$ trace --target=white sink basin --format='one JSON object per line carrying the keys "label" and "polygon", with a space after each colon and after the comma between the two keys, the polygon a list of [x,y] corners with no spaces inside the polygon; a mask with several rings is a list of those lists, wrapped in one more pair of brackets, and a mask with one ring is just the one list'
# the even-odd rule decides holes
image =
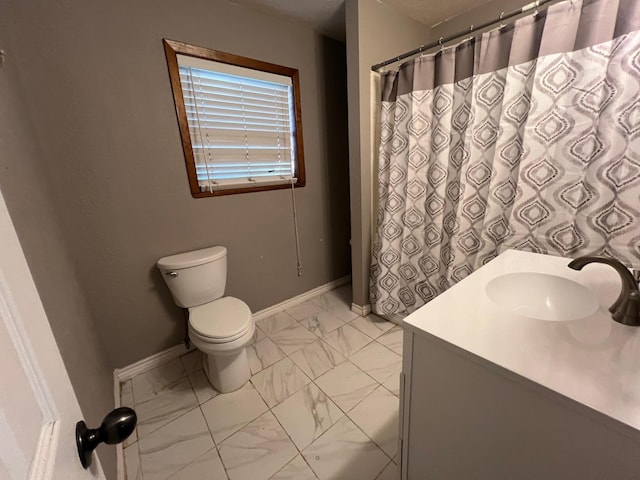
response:
{"label": "white sink basin", "polygon": [[584,286],[574,281],[558,276],[540,273],[526,272],[519,272],[501,275],[491,280],[486,287],[486,293],[491,300],[504,309],[524,317],[547,321],[568,321],[586,318],[596,312],[599,307],[596,295]]}

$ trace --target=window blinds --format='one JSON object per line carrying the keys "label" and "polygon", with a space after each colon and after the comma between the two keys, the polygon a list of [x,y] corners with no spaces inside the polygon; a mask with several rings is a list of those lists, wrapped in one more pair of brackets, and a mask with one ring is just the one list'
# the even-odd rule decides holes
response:
{"label": "window blinds", "polygon": [[245,187],[252,184],[267,185],[294,182],[295,162],[292,85],[289,77],[216,62],[178,55],[180,77],[198,181],[201,191],[209,191],[222,188]]}

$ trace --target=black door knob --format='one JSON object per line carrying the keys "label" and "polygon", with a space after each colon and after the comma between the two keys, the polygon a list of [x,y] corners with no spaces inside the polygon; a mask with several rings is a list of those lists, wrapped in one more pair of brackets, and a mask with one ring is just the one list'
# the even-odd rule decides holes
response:
{"label": "black door knob", "polygon": [[76,442],[78,452],[82,466],[86,469],[91,465],[92,458],[91,455],[94,449],[102,442],[109,444],[117,444],[122,442],[132,434],[137,422],[137,415],[133,409],[126,407],[120,407],[107,414],[99,428],[95,429],[88,429],[84,421],[79,421],[76,425]]}

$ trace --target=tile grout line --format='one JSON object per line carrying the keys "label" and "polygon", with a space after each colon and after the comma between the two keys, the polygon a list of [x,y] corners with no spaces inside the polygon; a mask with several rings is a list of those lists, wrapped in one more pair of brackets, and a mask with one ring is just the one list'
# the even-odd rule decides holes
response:
{"label": "tile grout line", "polygon": [[[394,393],[387,387],[386,387],[383,383],[379,385],[390,393],[390,394],[399,399],[399,395],[397,395]],[[395,375],[400,375],[401,372],[392,374],[392,376]],[[391,376],[385,380],[385,382],[388,381]]]}
{"label": "tile grout line", "polygon": [[[181,472],[207,454],[213,450],[217,450],[214,442],[214,446],[194,459],[188,463],[183,465],[176,471],[171,474],[167,479],[168,480],[169,480],[177,474]],[[226,470],[225,473],[226,475]],[[227,478],[228,480],[228,475]]]}
{"label": "tile grout line", "polygon": [[[270,480],[272,478],[293,462],[298,455],[295,456],[289,461],[284,465],[275,473],[270,477],[269,476]],[[314,470],[310,467],[306,461],[306,460],[300,451],[298,451],[298,453],[301,458],[307,465],[314,475],[315,478],[318,479],[317,475],[316,475]]]}
{"label": "tile grout line", "polygon": [[[263,366],[259,371],[255,372],[251,372],[250,381],[253,376],[274,365],[288,356],[267,334],[263,332],[265,338],[248,346],[247,348],[252,347],[258,343],[268,340],[274,345],[277,351],[281,356],[281,358],[269,365]],[[260,360],[257,354],[257,350],[255,350],[257,359]],[[260,363],[262,366],[263,364],[261,361]]]}
{"label": "tile grout line", "polygon": [[392,349],[385,345],[377,341],[377,339],[374,340],[374,341],[384,348],[388,350],[398,356],[402,357],[403,356],[399,354]]}
{"label": "tile grout line", "polygon": [[[189,383],[189,385],[196,400],[196,405],[181,413],[177,416],[172,418],[165,423],[150,431],[145,434],[143,438],[145,438],[152,434],[156,432],[160,429],[164,427],[194,410],[194,409],[200,405],[194,390],[188,377],[186,377]],[[145,402],[154,399],[149,399],[139,403],[145,403]],[[142,438],[138,435],[138,441]],[[179,380],[182,381],[182,379]]]}
{"label": "tile grout line", "polygon": [[[209,425],[206,419],[206,417],[202,408],[202,403],[197,406],[199,407],[204,420],[211,439],[219,459],[221,465],[228,480],[230,477],[226,466],[222,458],[218,444],[214,439],[213,434]],[[207,401],[212,400],[211,398]],[[217,394],[220,395],[220,393]]]}
{"label": "tile grout line", "polygon": [[[185,373],[186,374],[173,384],[181,382],[185,377],[196,400],[196,406],[185,411],[176,417],[170,420],[156,429],[147,433],[144,438],[148,437],[162,428],[192,412],[197,408],[199,409],[213,443],[214,447],[188,463],[184,465],[178,470],[171,474],[173,476],[193,463],[208,452],[215,448],[217,451],[217,445],[212,435],[202,409],[201,404],[196,394],[191,377],[184,364],[182,357],[192,352],[188,352],[188,353],[181,355],[178,359]],[[136,405],[135,400],[135,395],[133,392],[133,384],[132,387],[132,395],[134,402],[134,406]],[[140,469],[144,476],[144,472],[142,468],[142,463],[140,460]],[[140,459],[140,449],[138,444],[138,455]],[[217,453],[224,468],[224,466],[218,451]],[[144,403],[144,402],[153,399],[149,399],[139,403]],[[198,369],[193,372],[194,373],[202,369]],[[215,397],[215,396],[207,400],[207,402]],[[137,440],[139,443],[140,437],[139,435]],[[133,378],[129,380],[133,383]],[[141,375],[143,372],[135,376]]]}
{"label": "tile grout line", "polygon": [[346,414],[349,419],[363,434],[367,438],[388,458],[392,461],[394,461],[393,460],[380,445],[365,432],[364,431],[348,414]]}
{"label": "tile grout line", "polygon": [[[316,383],[317,378],[319,378],[325,374],[338,367],[334,365],[334,367],[328,370],[319,376],[315,379],[311,379],[307,374],[307,376],[311,381],[326,397],[330,399],[343,414],[345,416],[349,418],[349,420],[357,426],[349,416],[347,411],[346,411],[339,405],[336,402],[329,394]],[[356,364],[352,362],[348,356],[340,354],[344,356],[345,360],[352,364],[354,367],[368,377],[377,384],[376,388],[353,406],[349,411],[353,410],[355,408],[367,398],[379,387],[384,387],[382,384],[372,377],[366,372],[359,368]],[[324,435],[331,427],[330,427],[321,434],[318,438],[314,439],[312,443]],[[373,441],[364,431],[363,434],[373,442]],[[358,352],[356,350],[352,355]],[[330,348],[335,349],[329,345]],[[344,363],[343,361],[340,365]],[[334,423],[332,426],[336,424]]]}
{"label": "tile grout line", "polygon": [[[364,432],[360,426],[349,417],[349,419],[363,435],[371,441],[390,461],[394,460],[384,451],[380,445],[379,445]],[[384,468],[378,472],[378,476],[386,467],[386,463]]]}
{"label": "tile grout line", "polygon": [[[269,411],[276,421],[282,430],[287,436],[287,437],[298,453],[284,465],[275,472],[270,478],[278,473],[295,459],[299,454],[306,463],[306,461],[303,456],[301,451],[298,447],[291,437],[291,436],[284,426],[282,424],[276,414],[269,407]],[[315,470],[311,469],[313,471],[315,476]]]}
{"label": "tile grout line", "polygon": [[[370,441],[388,457],[384,451],[364,432],[360,428],[342,408],[336,403],[334,399],[317,384],[313,378],[312,378],[305,372],[299,368],[294,360],[290,358],[291,355],[303,349],[304,347],[288,354],[285,353],[285,358],[287,358],[311,381],[303,386],[295,392],[294,392],[286,398],[271,407],[268,406],[270,412],[274,417],[293,445],[296,449],[298,453],[316,476],[317,478],[317,473],[307,461],[303,454],[303,450],[299,449],[297,445],[293,440],[290,435],[277,416],[273,411],[273,409],[294,395],[298,393],[303,389],[311,384],[314,386],[338,408],[342,414],[340,418],[317,437],[312,440],[309,444],[304,447],[305,449],[322,437],[340,420],[345,417],[358,428],[366,438]],[[324,333],[321,337],[316,335],[305,326],[302,322],[312,317],[313,315],[298,320],[289,314],[289,316],[293,319],[306,330],[318,337],[314,341],[318,340],[327,345],[330,349],[335,351],[344,357],[346,361],[350,361],[354,366],[377,384],[375,390],[382,385],[365,372],[360,369],[359,367],[349,360],[349,356],[345,355],[337,350],[329,344],[328,344],[324,338]],[[343,325],[334,329],[330,332],[325,332],[325,333],[330,333],[350,323],[345,321],[338,317],[342,321]],[[371,393],[365,396],[362,400],[352,407],[352,409],[354,408],[373,393],[373,390]],[[360,349],[352,353],[352,355],[356,353],[372,342],[369,342]],[[325,309],[320,305],[318,305],[321,310],[330,313],[333,313]],[[287,464],[279,469],[278,472],[292,461],[294,460],[292,458]],[[376,340],[362,332],[361,333],[374,341]],[[285,328],[271,333],[276,333],[290,327],[283,327]],[[335,366],[323,373],[323,375],[335,368]],[[275,362],[273,365],[277,364],[279,362]],[[266,400],[263,397],[263,399],[266,404]],[[262,398],[259,390],[258,392]],[[282,359],[278,361],[285,360]],[[384,468],[386,468],[386,463]]]}
{"label": "tile grout line", "polygon": [[[185,373],[184,377],[180,377],[179,381],[173,382],[173,385],[180,382],[187,377],[187,381],[196,400],[197,405],[165,423],[154,430],[150,431],[142,438],[146,438],[157,431],[182,417],[200,407],[198,400],[189,377],[182,361],[182,356],[177,358]],[[140,450],[140,442],[141,438],[139,434],[137,439],[138,445],[138,453],[140,469],[144,478],[144,470],[142,466]],[[142,372],[129,380],[132,382],[132,397],[134,401],[134,407],[137,406],[135,400],[135,396],[133,388],[133,379],[146,372]],[[175,472],[170,475],[172,475],[185,468],[193,462],[193,460]],[[154,398],[151,398],[139,403],[143,403]],[[205,423],[206,425],[206,418]]]}
{"label": "tile grout line", "polygon": [[[254,375],[252,375],[249,380],[260,396],[267,406],[269,410],[276,407],[301,390],[309,383],[307,383],[284,399],[270,407],[265,399],[260,392],[253,383],[253,379]],[[297,368],[307,378],[312,382],[314,381],[299,367],[297,365],[293,359],[291,359],[289,355],[285,354],[284,353],[285,357],[279,360],[273,364],[257,373],[256,374],[260,373],[268,368],[272,367],[278,363],[286,359],[289,359],[296,369]],[[296,353],[298,350],[297,351],[291,353]]]}
{"label": "tile grout line", "polygon": [[147,438],[148,437],[162,428],[190,413],[194,411],[195,409],[200,407],[199,403],[197,405],[190,408],[171,420],[152,431],[147,433],[143,438]]}
{"label": "tile grout line", "polygon": [[395,463],[391,459],[379,473],[375,478],[374,480],[380,480],[382,474],[387,468],[390,464]]}
{"label": "tile grout line", "polygon": [[[361,427],[349,416],[348,412],[346,412],[338,405],[335,402],[328,394],[317,385],[316,385],[327,397],[331,399],[334,404],[342,411],[343,415],[333,424],[323,432],[308,445],[304,448],[307,448],[321,438],[343,418],[346,417],[364,436],[366,438],[378,448],[389,460],[380,472],[376,475],[375,480],[382,473],[387,466],[389,462],[393,462],[393,460],[367,433],[363,431]],[[350,409],[353,410],[359,404],[371,395],[373,391]],[[300,453],[306,462],[306,459],[301,450]],[[312,471],[317,475],[314,469],[309,465]]]}
{"label": "tile grout line", "polygon": [[[387,391],[399,401],[399,397],[397,397],[384,386],[383,384],[372,377],[365,371],[359,368],[355,363],[351,362],[354,366],[360,370],[366,375],[373,379],[379,385],[374,390],[367,395],[352,407],[349,411],[353,411],[356,407],[362,403],[374,393],[380,387]],[[360,431],[383,452],[386,456],[392,460],[389,456],[376,441],[372,438],[350,417],[349,412],[345,412],[345,414]]]}
{"label": "tile grout line", "polygon": [[[393,396],[399,400],[399,396],[398,398],[383,385],[384,382],[379,382],[368,374],[367,372],[363,370],[357,365],[353,362],[351,362],[353,365],[371,378],[378,383],[378,387],[353,406],[349,411],[353,411],[356,407],[362,403],[374,393],[378,388],[382,388]],[[361,430],[363,434],[373,442],[384,454],[392,460],[389,456],[376,441],[372,438],[365,432],[362,429],[350,416],[348,412],[344,412],[354,424]],[[385,381],[389,380],[387,378]]]}
{"label": "tile grout line", "polygon": [[[380,386],[382,386],[382,384],[361,369],[346,356],[346,361],[348,361],[357,369],[376,383],[377,385],[376,390]],[[338,405],[334,399],[326,392],[322,388],[316,384],[323,392],[326,396],[330,398],[343,413],[348,416],[348,412],[344,411],[344,409]],[[362,399],[352,406],[349,411],[353,410],[354,408],[371,395],[373,391],[368,394]],[[338,367],[337,366],[336,366],[324,373],[327,373]]]}
{"label": "tile grout line", "polygon": [[[343,412],[343,416],[347,417],[351,423],[355,425],[367,439],[373,443],[391,461],[393,460],[382,448],[376,441],[372,438],[350,417],[349,412],[354,410],[359,405],[372,395],[377,389],[381,387],[386,391],[399,400],[399,397],[397,397],[391,392],[381,383],[376,380],[350,360],[350,357],[345,356],[346,360],[350,362],[354,367],[373,380],[377,384],[376,388],[355,404],[351,408],[349,411],[345,411],[341,406],[337,404],[333,398],[312,380],[314,384],[318,388]],[[331,427],[330,427],[316,439],[314,439],[312,443],[324,436]],[[385,466],[379,473],[382,473],[386,465]],[[335,425],[335,423],[331,426]],[[324,373],[331,371],[331,370]]]}
{"label": "tile grout line", "polygon": [[[303,450],[310,446],[322,437],[340,420],[347,415],[335,402],[329,395],[316,384],[314,380],[311,380],[311,383],[329,399],[332,401],[332,402],[342,413],[341,417],[317,437],[315,438],[307,445],[302,450],[298,449],[297,445],[293,441],[288,433],[282,424],[281,425],[283,429],[287,434],[298,451],[300,455],[310,469],[318,480],[320,478],[317,473],[309,463],[303,453]],[[280,424],[280,421],[274,413],[274,415]]]}

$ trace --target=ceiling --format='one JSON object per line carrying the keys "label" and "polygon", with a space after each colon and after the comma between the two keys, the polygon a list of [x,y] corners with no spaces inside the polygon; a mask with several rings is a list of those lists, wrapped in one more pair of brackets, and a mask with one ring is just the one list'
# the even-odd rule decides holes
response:
{"label": "ceiling", "polygon": [[[316,30],[335,39],[345,40],[344,0],[229,0],[233,3],[260,10],[266,13],[273,14],[298,22],[304,23]],[[428,27],[431,27],[467,11],[474,9],[492,0],[368,0],[387,4]]]}

